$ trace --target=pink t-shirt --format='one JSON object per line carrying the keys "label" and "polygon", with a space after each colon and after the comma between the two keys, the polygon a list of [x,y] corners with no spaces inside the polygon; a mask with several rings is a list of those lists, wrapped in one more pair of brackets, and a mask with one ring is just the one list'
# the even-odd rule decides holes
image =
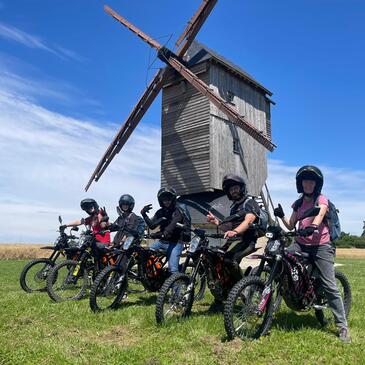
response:
{"label": "pink t-shirt", "polygon": [[[330,242],[330,235],[328,226],[322,221],[318,228],[319,233],[314,233],[313,235],[306,237],[302,237],[298,236],[296,239],[297,242],[301,244],[312,245],[316,245],[325,244]],[[311,225],[315,217],[309,217],[302,219],[301,218],[305,212],[309,209],[313,208],[315,204],[314,200],[307,201],[303,198],[303,204],[298,208],[297,212],[294,212],[296,220],[299,222],[299,229],[303,229]],[[328,200],[325,196],[321,195],[317,198],[318,202],[318,205],[326,205],[328,208]],[[294,208],[295,203],[293,203],[292,208]]]}

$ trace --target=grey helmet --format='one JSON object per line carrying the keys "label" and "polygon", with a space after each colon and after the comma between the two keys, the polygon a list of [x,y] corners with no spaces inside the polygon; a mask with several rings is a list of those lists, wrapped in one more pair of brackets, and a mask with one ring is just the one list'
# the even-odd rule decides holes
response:
{"label": "grey helmet", "polygon": [[122,205],[126,205],[130,208],[127,210],[131,213],[135,205],[135,200],[131,195],[127,194],[123,194],[120,198],[119,201],[119,208],[122,209]]}

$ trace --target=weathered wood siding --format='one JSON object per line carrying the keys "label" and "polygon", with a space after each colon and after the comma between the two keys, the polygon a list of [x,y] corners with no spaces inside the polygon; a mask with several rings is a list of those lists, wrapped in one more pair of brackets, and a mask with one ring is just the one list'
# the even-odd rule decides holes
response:
{"label": "weathered wood siding", "polygon": [[[221,182],[224,175],[228,173],[235,173],[244,177],[248,183],[248,190],[250,194],[258,195],[267,177],[267,168],[266,149],[243,131],[243,130],[229,122],[227,116],[212,104],[210,105],[211,121],[210,168],[211,174],[210,178],[211,182],[211,187],[217,189],[221,188]],[[245,116],[257,128],[267,134],[267,123],[266,112],[268,105],[264,94],[257,89],[231,73],[223,67],[212,62],[209,73],[210,87],[217,92],[225,99],[227,98],[227,93],[230,92],[234,94],[233,102],[240,114]],[[233,148],[233,141],[235,137],[237,141],[239,153],[234,153]]]}
{"label": "weathered wood siding", "polygon": [[[177,191],[179,195],[184,195],[211,190],[210,153],[210,104],[209,100],[189,84],[180,78],[170,80],[163,89],[162,98],[162,135],[161,182],[162,186],[169,185],[173,186]],[[196,65],[192,69],[204,82],[209,83],[209,73],[205,69],[206,63]]]}

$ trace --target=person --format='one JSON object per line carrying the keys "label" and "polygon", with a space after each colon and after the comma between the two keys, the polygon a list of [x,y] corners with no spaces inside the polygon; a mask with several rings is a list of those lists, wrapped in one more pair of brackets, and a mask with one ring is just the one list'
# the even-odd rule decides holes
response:
{"label": "person", "polygon": [[230,259],[235,269],[236,274],[241,275],[239,265],[243,257],[253,252],[258,237],[257,232],[250,224],[258,222],[260,211],[258,204],[254,199],[247,196],[246,184],[243,178],[233,174],[228,174],[223,178],[222,187],[227,196],[233,203],[230,213],[230,217],[226,218],[225,220],[221,221],[209,211],[207,217],[207,221],[219,227],[219,229],[225,232],[223,237],[228,239],[226,243],[223,247],[226,251],[225,258]]}
{"label": "person", "polygon": [[112,232],[117,230],[117,234],[114,236],[113,243],[114,246],[119,246],[124,243],[128,236],[132,236],[137,239],[141,237],[144,231],[144,223],[141,217],[138,217],[133,211],[135,204],[135,200],[130,194],[124,194],[120,197],[117,208],[118,218],[107,228]]}
{"label": "person", "polygon": [[[222,185],[222,189],[230,200],[233,201],[229,217],[221,221],[212,213],[208,211],[207,220],[218,227],[221,231],[225,232],[223,237],[228,239],[222,249],[226,251],[224,258],[225,263],[229,269],[232,276],[235,282],[239,281],[243,276],[239,265],[243,257],[244,257],[255,251],[255,245],[258,237],[256,229],[252,227],[252,223],[258,223],[260,208],[255,200],[247,196],[246,183],[242,177],[233,174],[229,174],[223,177]],[[210,307],[208,311],[218,312],[223,310],[223,303],[216,298]]]}
{"label": "person", "polygon": [[177,192],[170,186],[159,189],[157,196],[160,207],[152,218],[149,218],[147,214],[152,208],[151,203],[142,208],[141,213],[148,227],[153,230],[158,227],[159,231],[150,235],[155,238],[159,238],[159,240],[153,243],[148,247],[154,250],[165,250],[168,261],[168,269],[171,274],[179,271],[179,261],[184,246],[183,243],[183,230],[177,226],[177,223],[184,224],[184,217],[176,202]]}
{"label": "person", "polygon": [[110,234],[111,233],[107,232],[103,234],[98,233],[105,230],[108,224],[108,217],[104,209],[100,208],[97,202],[93,199],[88,198],[81,200],[80,205],[81,209],[87,213],[88,217],[73,221],[64,225],[64,227],[71,227],[83,225],[87,226],[95,234],[95,238],[97,242],[97,247],[102,248],[106,245],[110,245]]}
{"label": "person", "polygon": [[[334,265],[335,252],[335,248],[331,241],[329,227],[325,218],[329,206],[328,199],[321,193],[324,181],[323,175],[321,171],[318,167],[310,165],[305,165],[299,169],[296,175],[296,188],[301,197],[292,204],[293,211],[289,219],[285,216],[283,208],[280,204],[274,210],[274,215],[280,218],[287,229],[292,230],[298,225],[301,235],[297,237],[295,242],[288,248],[292,251],[302,251],[309,254],[311,260],[318,270],[324,291],[338,327],[340,340],[346,343],[351,342],[343,301],[336,284]],[[309,209],[313,208],[317,204],[320,210],[317,216],[301,219],[301,216]]]}

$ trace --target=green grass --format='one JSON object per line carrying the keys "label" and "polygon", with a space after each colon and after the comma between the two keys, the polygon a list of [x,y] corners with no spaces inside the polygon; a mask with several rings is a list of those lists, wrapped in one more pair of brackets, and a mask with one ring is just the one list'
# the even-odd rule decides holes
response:
{"label": "green grass", "polygon": [[256,341],[244,342],[240,340],[226,341],[222,315],[206,313],[212,298],[210,294],[201,302],[194,305],[192,317],[184,321],[161,327],[155,325],[154,310],[155,294],[131,295],[124,307],[118,310],[99,314],[90,312],[88,298],[78,302],[52,303],[46,293],[27,294],[20,289],[18,281],[19,274],[26,261],[0,261],[0,364],[144,364],[148,365],[167,364],[340,364],[363,364],[365,360],[365,324],[364,320],[365,296],[365,269],[364,260],[352,260],[337,260],[346,265],[340,268],[348,276],[352,286],[353,304],[349,321],[353,343],[349,345],[340,344],[334,328],[321,329],[312,312],[297,314],[283,307],[273,324],[270,334]]}

